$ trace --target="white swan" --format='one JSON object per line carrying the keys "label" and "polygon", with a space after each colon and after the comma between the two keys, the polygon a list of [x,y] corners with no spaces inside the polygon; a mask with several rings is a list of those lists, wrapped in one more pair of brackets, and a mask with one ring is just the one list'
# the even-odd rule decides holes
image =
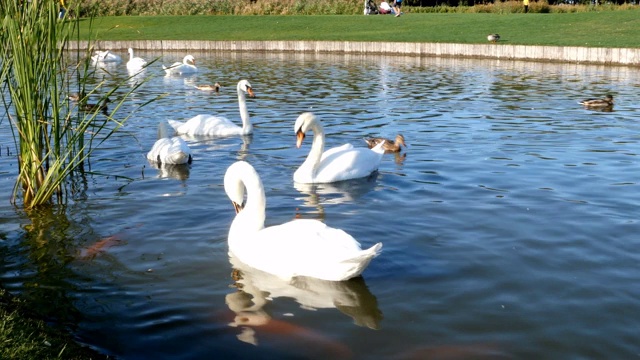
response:
{"label": "white swan", "polygon": [[[264,188],[258,174],[248,162],[238,161],[227,169],[224,179],[225,191],[232,202],[237,214],[231,225],[228,237],[229,253],[251,267],[270,273],[284,279],[288,279],[298,276],[304,276],[333,281],[347,280],[361,274],[373,258],[379,254],[383,243],[378,243],[363,251],[360,244],[351,236],[342,230],[329,227],[320,221],[307,219],[297,219],[277,226],[264,227],[266,202]],[[247,194],[246,200],[243,205],[245,190]]]}
{"label": "white swan", "polygon": [[129,60],[126,65],[129,72],[138,72],[144,68],[147,64],[147,61],[140,57],[134,57],[134,53],[132,48],[128,48]]}
{"label": "white swan", "polygon": [[102,51],[98,51],[97,49],[94,54],[90,57],[94,63],[98,62],[107,63],[117,63],[121,62],[121,58],[119,55],[111,53],[110,50]]}
{"label": "white swan", "polygon": [[295,122],[294,128],[297,138],[297,145],[299,149],[308,129],[315,133],[309,154],[304,162],[294,173],[294,181],[300,183],[328,183],[364,177],[368,176],[377,170],[382,158],[384,151],[382,142],[372,149],[364,148],[354,148],[350,143],[324,151],[324,130],[314,114],[306,112],[300,115]]}
{"label": "white swan", "polygon": [[198,115],[185,122],[181,122],[173,120],[169,120],[169,124],[173,127],[178,134],[185,134],[193,136],[199,135],[206,136],[221,136],[244,135],[251,134],[253,129],[247,107],[245,93],[251,97],[255,96],[250,83],[246,80],[240,80],[237,85],[238,101],[240,114],[242,121],[242,127],[235,124],[225,117],[210,115]]}
{"label": "white swan", "polygon": [[188,55],[183,58],[183,63],[177,62],[173,63],[170,67],[165,67],[163,64],[163,68],[167,75],[187,75],[192,74],[197,72],[197,69],[195,65],[195,59],[192,55]]}
{"label": "white swan", "polygon": [[158,134],[159,139],[154,144],[151,150],[147,154],[147,158],[149,161],[158,163],[158,165],[165,164],[175,165],[180,164],[190,164],[192,160],[191,150],[185,141],[179,137],[169,137],[167,133],[166,122],[162,120],[159,125]]}

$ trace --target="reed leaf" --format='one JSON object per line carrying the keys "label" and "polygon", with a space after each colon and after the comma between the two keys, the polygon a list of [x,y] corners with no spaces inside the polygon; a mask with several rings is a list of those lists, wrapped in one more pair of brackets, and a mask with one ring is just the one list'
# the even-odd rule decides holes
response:
{"label": "reed leaf", "polygon": [[[119,91],[128,79],[118,83],[105,93],[100,90],[107,87],[105,79],[88,89],[89,80],[95,76],[97,68],[90,63],[91,47],[83,54],[76,52],[75,64],[70,65],[66,45],[74,36],[79,39],[79,20],[59,19],[58,1],[49,0],[3,0],[0,4],[0,13],[2,20],[0,39],[4,45],[0,51],[1,70],[0,77],[3,89],[3,102],[19,152],[18,156],[19,172],[14,192],[14,202],[21,194],[24,207],[28,209],[57,202],[65,204],[70,193],[65,181],[77,172],[84,172],[84,165],[95,150],[121,128],[130,115],[119,121],[113,117],[128,96],[146,81],[141,81],[123,94]],[[86,101],[89,96],[101,94],[99,103],[108,98],[118,98],[112,111],[103,115],[97,111],[83,111],[81,104],[73,104],[67,99],[73,86],[79,94],[88,94],[80,101]]]}

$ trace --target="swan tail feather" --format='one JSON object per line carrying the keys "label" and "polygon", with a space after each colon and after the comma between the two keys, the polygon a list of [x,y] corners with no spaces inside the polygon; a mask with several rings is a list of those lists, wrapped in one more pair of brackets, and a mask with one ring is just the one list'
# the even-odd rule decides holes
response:
{"label": "swan tail feather", "polygon": [[367,268],[372,259],[376,257],[381,253],[382,243],[378,243],[367,249],[359,252],[356,256],[342,261],[343,265],[347,265],[348,269],[344,271],[341,277],[335,280],[341,281],[350,279],[361,275],[363,271]]}
{"label": "swan tail feather", "polygon": [[175,120],[167,120],[167,123],[177,132],[180,126],[184,124],[183,123]]}
{"label": "swan tail feather", "polygon": [[372,148],[372,152],[373,151],[380,154],[384,154],[384,147],[383,147],[385,142],[384,141],[380,141],[376,146]]}

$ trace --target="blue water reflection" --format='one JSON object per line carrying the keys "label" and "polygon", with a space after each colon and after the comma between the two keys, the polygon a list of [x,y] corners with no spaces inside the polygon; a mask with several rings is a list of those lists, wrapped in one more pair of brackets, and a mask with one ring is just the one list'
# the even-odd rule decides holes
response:
{"label": "blue water reflection", "polygon": [[[66,224],[45,238],[58,239],[54,267],[43,267],[39,259],[52,250],[30,231],[28,217],[5,201],[0,203],[2,284],[11,291],[23,293],[51,310],[72,309],[74,314],[64,317],[80,340],[121,359],[290,358],[418,359],[444,357],[473,358],[630,358],[638,355],[637,329],[640,324],[639,232],[640,116],[636,101],[640,78],[635,68],[465,59],[300,54],[194,53],[199,71],[190,77],[165,77],[160,65],[182,60],[184,53],[135,52],[147,60],[162,57],[129,83],[151,76],[123,105],[117,118],[135,110],[123,129],[92,157],[91,170],[112,176],[88,175],[78,183],[86,189],[67,207]],[[221,184],[227,167],[236,160],[248,160],[261,175],[267,195],[267,226],[300,217],[319,219],[354,236],[366,247],[383,241],[383,253],[371,262],[362,279],[332,288],[310,283],[281,283],[246,270],[235,273],[227,253],[226,235],[234,213]],[[348,143],[364,147],[363,137],[403,134],[410,147],[400,155],[386,154],[378,173],[370,178],[338,184],[298,186],[291,177],[308,153],[311,142],[296,150],[293,124],[299,113],[311,110],[322,119],[328,147]],[[193,164],[179,169],[154,168],[144,157],[155,141],[159,120],[184,120],[199,114],[221,114],[240,123],[235,87],[239,79],[249,79],[257,96],[247,101],[255,132],[251,136],[222,138],[184,137],[193,151]],[[6,118],[0,124],[2,198],[7,200],[16,177],[15,150]],[[584,109],[577,101],[612,94],[617,102],[611,113]],[[128,78],[123,64],[96,75],[110,84]],[[195,84],[222,84],[220,94],[196,90]],[[53,304],[42,289],[55,289]],[[138,110],[138,106],[160,95],[164,96]]]}

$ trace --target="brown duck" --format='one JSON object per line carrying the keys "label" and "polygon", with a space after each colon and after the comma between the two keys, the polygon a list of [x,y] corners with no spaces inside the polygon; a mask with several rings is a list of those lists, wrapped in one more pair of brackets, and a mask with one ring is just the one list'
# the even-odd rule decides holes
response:
{"label": "brown duck", "polygon": [[402,146],[407,147],[403,135],[399,134],[395,137],[395,141],[383,138],[367,138],[363,139],[367,142],[369,149],[374,147],[381,142],[384,142],[383,149],[387,152],[400,152]]}
{"label": "brown duck", "polygon": [[207,84],[203,85],[196,85],[195,88],[199,90],[206,91],[214,91],[217,93],[218,93],[221,86],[220,84],[216,82],[214,85]]}
{"label": "brown duck", "polygon": [[581,101],[580,104],[586,107],[591,108],[608,108],[613,107],[614,103],[612,95],[607,95],[602,99],[589,99]]}
{"label": "brown duck", "polygon": [[101,103],[88,103],[82,104],[81,109],[86,112],[95,112],[100,111],[105,115],[109,114],[107,113],[108,109],[106,104],[110,102],[110,100],[107,96]]}

